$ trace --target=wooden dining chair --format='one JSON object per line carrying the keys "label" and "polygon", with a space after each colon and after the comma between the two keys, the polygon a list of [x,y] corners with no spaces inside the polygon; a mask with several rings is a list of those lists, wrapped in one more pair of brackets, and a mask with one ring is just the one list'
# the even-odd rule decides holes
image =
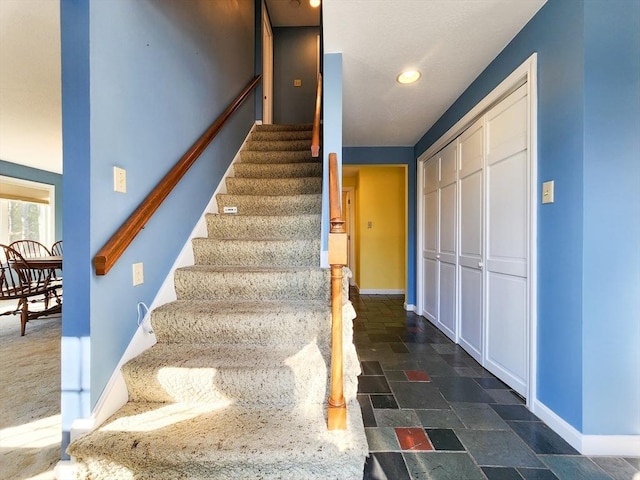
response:
{"label": "wooden dining chair", "polygon": [[20,253],[23,257],[27,259],[31,257],[43,257],[52,255],[50,250],[46,246],[41,243],[37,241],[31,240],[18,240],[13,242],[8,246]]}
{"label": "wooden dining chair", "polygon": [[63,254],[63,244],[62,240],[58,240],[60,241],[57,241],[52,245],[51,250],[52,255],[58,256],[62,256]]}
{"label": "wooden dining chair", "polygon": [[[51,284],[51,277],[45,269],[32,268],[24,257],[17,251],[6,245],[0,245],[0,300],[17,300],[17,305],[15,309],[0,313],[2,315],[20,314],[21,333],[24,337],[27,321],[43,316],[62,312],[62,302],[55,294],[56,287]],[[29,307],[42,302],[45,308],[36,310]],[[56,297],[56,305],[49,306],[49,299]]]}

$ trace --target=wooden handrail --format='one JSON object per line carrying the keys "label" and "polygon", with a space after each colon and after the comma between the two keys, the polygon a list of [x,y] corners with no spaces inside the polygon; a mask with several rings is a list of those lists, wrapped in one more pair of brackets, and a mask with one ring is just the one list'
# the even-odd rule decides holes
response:
{"label": "wooden handrail", "polygon": [[328,400],[328,429],[333,430],[346,430],[346,423],[347,413],[343,390],[343,351],[342,304],[343,275],[342,271],[347,262],[347,236],[341,210],[340,192],[338,176],[337,154],[329,153],[329,193],[330,215],[330,228],[328,248],[329,263],[331,267],[331,293],[332,327],[330,396]]}
{"label": "wooden handrail", "polygon": [[318,157],[320,150],[320,123],[322,103],[322,74],[318,73],[317,92],[316,98],[316,102],[313,126],[312,137],[311,149],[312,157]]}
{"label": "wooden handrail", "polygon": [[110,270],[165,199],[203,152],[238,108],[243,104],[261,80],[261,74],[251,80],[246,87],[188,150],[164,177],[160,181],[135,210],[99,251],[93,259],[93,263],[96,275],[104,275]]}

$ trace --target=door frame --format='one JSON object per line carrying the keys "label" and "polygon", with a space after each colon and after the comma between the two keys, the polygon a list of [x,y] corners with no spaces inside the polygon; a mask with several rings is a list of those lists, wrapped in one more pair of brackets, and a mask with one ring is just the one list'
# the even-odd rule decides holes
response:
{"label": "door frame", "polygon": [[273,119],[273,33],[269,16],[263,0],[262,17],[262,78],[263,94],[262,105],[263,103],[262,120],[262,124],[271,124]]}
{"label": "door frame", "polygon": [[[529,308],[528,343],[529,347],[528,370],[529,375],[526,398],[527,406],[532,410],[537,397],[537,245],[537,164],[537,53],[534,53],[526,60],[424,152],[417,158],[417,226],[417,251],[422,252],[424,243],[423,234],[424,225],[422,199],[424,187],[423,170],[424,163],[462,133],[493,106],[526,82],[528,99],[528,146],[530,158],[528,177],[530,194],[528,201],[529,221],[529,259],[527,269],[529,284]],[[422,314],[424,308],[422,295],[423,277],[422,255],[417,255],[416,274],[416,287],[417,313]]]}
{"label": "door frame", "polygon": [[[346,194],[349,201],[347,207],[348,214],[347,225],[347,232],[349,237],[348,248],[348,263],[347,267],[351,270],[352,276],[349,280],[350,286],[355,286],[355,277],[356,273],[355,260],[355,222],[354,218],[355,210],[354,204],[355,200],[355,187],[349,186],[351,187],[343,187],[342,192]],[[344,205],[342,207],[344,211]]]}

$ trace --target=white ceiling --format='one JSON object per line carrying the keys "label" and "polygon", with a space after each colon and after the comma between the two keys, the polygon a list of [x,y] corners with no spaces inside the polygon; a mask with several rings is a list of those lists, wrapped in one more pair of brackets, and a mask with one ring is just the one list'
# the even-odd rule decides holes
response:
{"label": "white ceiling", "polygon": [[[545,0],[323,0],[324,47],[326,53],[342,52],[343,72],[343,142],[345,146],[413,146],[543,5]],[[406,68],[421,70],[422,78],[414,84],[403,86],[396,82],[397,75]]]}
{"label": "white ceiling", "polygon": [[59,2],[50,0],[0,0],[0,159],[11,162],[58,173],[62,172],[61,71]]}
{"label": "white ceiling", "polygon": [[309,0],[265,0],[272,26],[276,27],[299,26],[318,26],[320,21],[320,9],[310,7]]}
{"label": "white ceiling", "polygon": [[[346,146],[413,146],[421,137],[542,6],[545,0],[323,0],[324,45],[326,53],[342,52],[343,59],[343,141]],[[60,32],[59,2],[48,0],[0,0],[0,159],[58,173],[62,172]],[[319,12],[302,0],[299,7],[291,5],[291,0],[266,0],[273,26],[301,26],[318,24]],[[415,85],[402,86],[394,80],[400,71],[409,67],[419,69],[424,75]]]}

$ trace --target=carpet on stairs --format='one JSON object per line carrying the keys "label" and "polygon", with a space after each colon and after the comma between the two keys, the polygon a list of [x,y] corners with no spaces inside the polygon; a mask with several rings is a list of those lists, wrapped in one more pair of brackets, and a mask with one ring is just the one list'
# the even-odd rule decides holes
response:
{"label": "carpet on stairs", "polygon": [[311,131],[310,125],[257,125],[234,164],[234,176],[226,179],[226,193],[217,195],[218,210],[236,206],[237,214],[207,214],[207,237],[193,240],[195,264],[175,271],[176,300],[152,311],[151,320],[158,343],[126,364],[122,369],[130,401],[97,429],[75,440],[67,449],[77,462],[79,478],[96,479],[362,479],[368,448],[356,396],[359,364],[352,340],[353,307],[345,303],[344,342],[345,397],[348,407],[348,428],[344,431],[326,430],[326,401],[329,389],[330,351],[330,273],[319,267],[322,165],[309,154]]}

